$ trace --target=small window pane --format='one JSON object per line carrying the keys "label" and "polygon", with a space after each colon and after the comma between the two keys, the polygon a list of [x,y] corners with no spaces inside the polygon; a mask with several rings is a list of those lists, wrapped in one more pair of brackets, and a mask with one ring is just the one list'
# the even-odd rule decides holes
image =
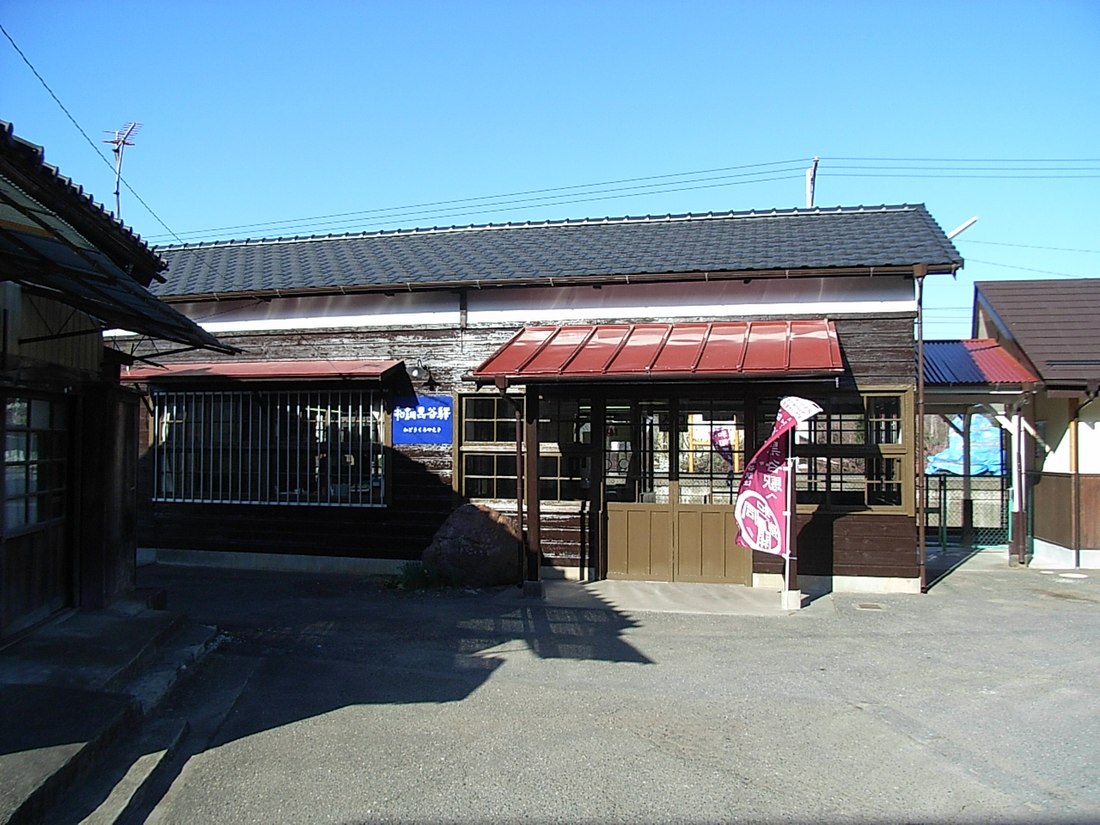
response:
{"label": "small window pane", "polygon": [[5,447],[5,461],[9,463],[14,462],[25,462],[27,459],[27,437],[25,433],[15,432],[10,432],[6,434]]}
{"label": "small window pane", "polygon": [[5,528],[9,531],[13,529],[20,528],[26,525],[25,504],[26,499],[19,498],[18,499],[7,501],[5,505]]}
{"label": "small window pane", "polygon": [[902,444],[901,398],[896,396],[884,396],[868,398],[868,424],[871,443],[876,444]]}
{"label": "small window pane", "polygon": [[31,401],[30,426],[35,429],[42,430],[46,430],[50,428],[50,416],[51,402],[37,399]]}
{"label": "small window pane", "polygon": [[6,412],[6,421],[9,426],[22,427],[27,426],[28,418],[28,408],[29,402],[25,399],[11,399],[7,401]]}

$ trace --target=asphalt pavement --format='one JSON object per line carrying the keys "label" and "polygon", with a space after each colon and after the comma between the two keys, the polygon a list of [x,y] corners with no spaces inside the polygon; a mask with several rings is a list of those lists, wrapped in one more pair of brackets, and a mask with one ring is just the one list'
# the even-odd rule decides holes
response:
{"label": "asphalt pavement", "polygon": [[[655,591],[553,582],[542,602],[513,589],[398,592],[366,577],[153,566],[140,570],[140,585],[167,593],[168,613],[218,631],[218,643],[140,725],[105,748],[100,763],[44,813],[45,820],[173,823],[546,822],[1100,822],[1100,658],[1100,575],[1008,567],[1003,554],[980,554],[968,559],[937,559],[947,574],[925,595],[826,594],[795,613],[752,601],[762,594],[733,587],[723,609],[713,607],[723,591],[694,590],[713,609],[689,611],[693,590]],[[127,783],[141,786],[108,816],[109,802]]]}

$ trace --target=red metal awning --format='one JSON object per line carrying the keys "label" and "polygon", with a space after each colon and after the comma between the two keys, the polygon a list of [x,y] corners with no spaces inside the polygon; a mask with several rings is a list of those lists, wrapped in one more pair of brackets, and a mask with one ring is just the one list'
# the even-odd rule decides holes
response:
{"label": "red metal awning", "polygon": [[401,360],[333,360],[238,361],[173,363],[160,366],[147,366],[123,368],[121,380],[147,382],[165,380],[197,379],[271,380],[354,379],[382,380],[403,366]]}
{"label": "red metal awning", "polygon": [[556,380],[665,378],[672,379],[715,377],[804,376],[841,373],[844,368],[835,326],[830,320],[814,320],[707,322],[541,326],[526,327],[472,372],[475,381],[488,382],[503,378],[516,382]]}

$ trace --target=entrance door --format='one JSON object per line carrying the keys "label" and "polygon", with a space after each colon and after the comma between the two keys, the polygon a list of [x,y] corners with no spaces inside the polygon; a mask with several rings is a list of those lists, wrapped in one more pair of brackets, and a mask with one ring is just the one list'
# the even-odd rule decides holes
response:
{"label": "entrance door", "polygon": [[611,579],[712,582],[751,584],[751,551],[736,544],[732,502],[743,459],[743,415],[729,407],[718,407],[712,402],[680,401],[678,414],[672,416],[667,402],[609,402],[606,415],[604,500],[607,517],[607,575]]}

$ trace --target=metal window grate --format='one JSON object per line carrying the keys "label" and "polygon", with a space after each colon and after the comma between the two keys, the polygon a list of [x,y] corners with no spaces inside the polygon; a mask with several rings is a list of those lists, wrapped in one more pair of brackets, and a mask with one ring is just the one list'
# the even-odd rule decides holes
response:
{"label": "metal window grate", "polygon": [[382,440],[383,412],[381,395],[375,391],[190,391],[153,393],[154,472],[156,501],[179,502],[377,507],[385,504],[385,460]]}

